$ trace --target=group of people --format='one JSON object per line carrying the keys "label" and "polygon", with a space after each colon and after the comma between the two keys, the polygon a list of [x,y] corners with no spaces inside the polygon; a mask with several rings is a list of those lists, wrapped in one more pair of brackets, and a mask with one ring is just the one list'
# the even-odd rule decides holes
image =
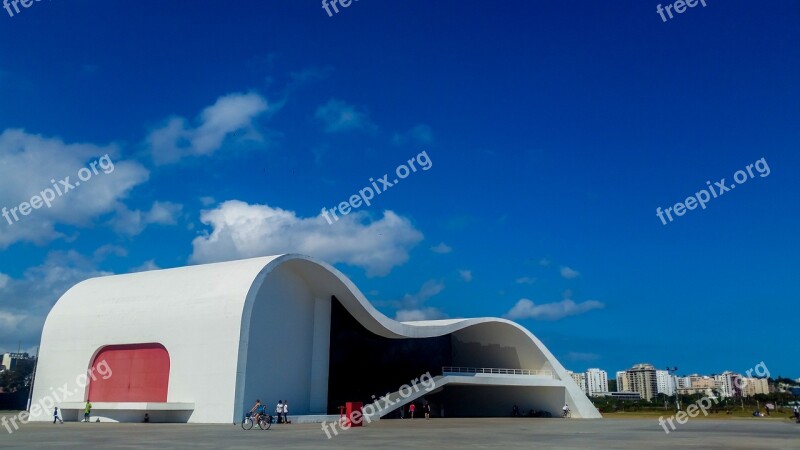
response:
{"label": "group of people", "polygon": [[[86,423],[90,422],[90,418],[92,407],[91,402],[87,400],[84,410],[84,419],[81,421]],[[57,422],[64,423],[63,419],[59,415],[59,408],[54,406],[53,417],[53,424],[56,424]]]}
{"label": "group of people", "polygon": [[[279,400],[276,406],[275,413],[276,423],[291,423],[288,418],[288,401]],[[259,398],[257,399],[255,404],[248,414],[255,415],[255,420],[258,421],[258,416],[268,415],[266,405],[261,403]]]}
{"label": "group of people", "polygon": [[[422,407],[425,419],[429,419],[431,410],[430,403],[425,401]],[[415,412],[416,410],[416,406],[414,402],[410,402],[408,409],[409,413],[411,419],[414,419]],[[403,412],[403,408],[400,408],[401,418],[404,418]]]}

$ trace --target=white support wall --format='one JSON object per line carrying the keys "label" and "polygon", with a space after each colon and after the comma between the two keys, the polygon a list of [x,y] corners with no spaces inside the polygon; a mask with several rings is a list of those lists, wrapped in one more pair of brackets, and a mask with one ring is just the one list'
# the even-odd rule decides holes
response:
{"label": "white support wall", "polygon": [[332,303],[330,299],[316,298],[314,311],[313,344],[311,356],[311,389],[309,403],[309,413],[314,414],[326,414],[327,406],[330,340],[331,318]]}

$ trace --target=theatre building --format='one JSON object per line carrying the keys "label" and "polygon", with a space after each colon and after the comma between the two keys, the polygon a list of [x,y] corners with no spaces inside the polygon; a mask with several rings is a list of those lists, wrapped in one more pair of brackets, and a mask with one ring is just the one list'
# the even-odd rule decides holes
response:
{"label": "theatre building", "polygon": [[[378,414],[393,418],[400,407],[412,401],[429,401],[435,417],[508,416],[515,403],[523,411],[542,410],[558,416],[565,401],[571,406],[573,417],[600,418],[595,408],[558,361],[532,333],[516,323],[498,317],[398,322],[379,313],[348,278],[326,263],[304,256],[290,254],[95,278],[80,282],[64,294],[52,308],[44,325],[32,402],[52,397],[66,420],[81,420],[86,400],[93,403],[92,420],[140,422],[146,412],[153,422],[238,423],[258,398],[274,410],[277,400],[289,400],[290,416],[297,421],[322,421],[339,414],[339,406],[352,401],[368,404],[429,372],[436,384],[432,389],[419,389]],[[52,410],[36,411],[31,420],[52,420]],[[95,375],[82,384],[75,382],[89,371]]]}

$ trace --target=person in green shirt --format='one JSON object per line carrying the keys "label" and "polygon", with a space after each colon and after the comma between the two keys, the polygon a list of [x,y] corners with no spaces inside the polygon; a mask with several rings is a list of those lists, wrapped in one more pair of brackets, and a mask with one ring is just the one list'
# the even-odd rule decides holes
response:
{"label": "person in green shirt", "polygon": [[88,422],[90,421],[90,417],[92,405],[91,403],[87,398],[87,401],[84,412],[84,422]]}

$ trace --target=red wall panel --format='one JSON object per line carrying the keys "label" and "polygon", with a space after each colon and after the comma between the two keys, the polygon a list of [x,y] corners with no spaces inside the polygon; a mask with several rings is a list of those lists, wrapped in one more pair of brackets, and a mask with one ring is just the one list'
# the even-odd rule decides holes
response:
{"label": "red wall panel", "polygon": [[[90,379],[88,399],[93,402],[167,402],[170,364],[169,354],[161,344],[131,344],[129,345],[114,345],[105,347],[100,350],[92,363],[96,379]],[[110,374],[105,380],[100,373]],[[99,364],[103,370],[107,366],[105,373],[98,369]]]}

